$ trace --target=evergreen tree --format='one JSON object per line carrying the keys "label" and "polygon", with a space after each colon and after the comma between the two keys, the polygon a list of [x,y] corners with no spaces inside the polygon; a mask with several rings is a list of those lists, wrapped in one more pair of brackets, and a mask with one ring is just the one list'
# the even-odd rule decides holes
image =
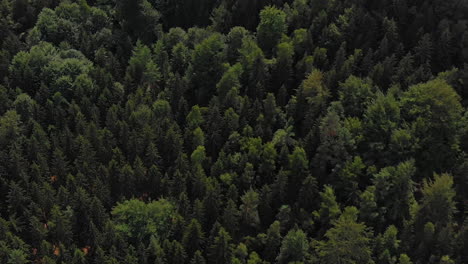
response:
{"label": "evergreen tree", "polygon": [[338,220],[334,223],[332,228],[328,230],[325,236],[328,240],[319,242],[317,249],[320,260],[324,263],[351,263],[355,262],[366,263],[373,263],[371,256],[370,241],[371,243],[371,235],[364,224],[356,222],[358,210],[353,207],[347,207]]}

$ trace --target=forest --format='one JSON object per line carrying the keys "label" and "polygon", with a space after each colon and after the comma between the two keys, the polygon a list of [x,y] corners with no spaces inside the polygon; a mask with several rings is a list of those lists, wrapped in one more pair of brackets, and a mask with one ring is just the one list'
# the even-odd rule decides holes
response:
{"label": "forest", "polygon": [[468,264],[468,0],[0,0],[0,264],[414,264]]}

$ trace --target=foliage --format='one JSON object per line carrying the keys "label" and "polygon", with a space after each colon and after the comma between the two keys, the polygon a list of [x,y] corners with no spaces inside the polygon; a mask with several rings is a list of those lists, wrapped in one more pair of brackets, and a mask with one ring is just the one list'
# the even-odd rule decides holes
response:
{"label": "foliage", "polygon": [[0,11],[0,263],[94,264],[210,263],[263,264],[270,263],[380,263],[385,264],[468,263],[468,227],[468,140],[468,2],[459,0],[379,1],[296,0],[255,1],[241,0],[1,0]]}
{"label": "foliage", "polygon": [[168,237],[172,222],[176,215],[174,206],[168,201],[163,199],[147,203],[135,199],[131,199],[121,203],[119,203],[113,208],[112,213],[115,224],[116,231],[120,232],[125,236],[136,241],[140,241],[148,239],[152,236],[155,236],[160,239],[163,240]]}

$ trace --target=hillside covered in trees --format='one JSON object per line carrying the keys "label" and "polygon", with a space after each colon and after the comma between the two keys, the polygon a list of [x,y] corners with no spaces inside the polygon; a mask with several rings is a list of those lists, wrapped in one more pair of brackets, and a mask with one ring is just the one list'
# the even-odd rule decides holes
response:
{"label": "hillside covered in trees", "polygon": [[317,264],[468,264],[468,2],[463,0],[69,0],[0,0],[0,263],[13,264]]}

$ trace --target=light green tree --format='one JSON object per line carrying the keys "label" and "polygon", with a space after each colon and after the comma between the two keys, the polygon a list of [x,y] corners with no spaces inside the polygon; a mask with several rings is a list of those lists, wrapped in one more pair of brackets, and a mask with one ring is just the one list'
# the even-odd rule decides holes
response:
{"label": "light green tree", "polygon": [[372,252],[370,247],[372,235],[364,224],[356,222],[357,220],[358,210],[354,207],[347,207],[338,220],[334,222],[333,227],[325,233],[326,241],[320,241],[317,246],[317,252],[321,263],[330,264],[342,263],[346,264],[361,263],[371,264],[374,263],[371,256]]}
{"label": "light green tree", "polygon": [[115,225],[115,229],[123,235],[133,241],[147,241],[153,235],[162,240],[168,237],[171,227],[172,220],[177,214],[173,205],[169,201],[162,199],[148,203],[135,199],[131,199],[117,204],[112,210],[113,221]]}
{"label": "light green tree", "polygon": [[260,13],[260,22],[257,28],[257,34],[258,42],[260,46],[267,54],[271,54],[272,49],[276,46],[281,38],[283,33],[285,33],[287,29],[286,18],[286,14],[282,11],[272,6],[266,6]]}

